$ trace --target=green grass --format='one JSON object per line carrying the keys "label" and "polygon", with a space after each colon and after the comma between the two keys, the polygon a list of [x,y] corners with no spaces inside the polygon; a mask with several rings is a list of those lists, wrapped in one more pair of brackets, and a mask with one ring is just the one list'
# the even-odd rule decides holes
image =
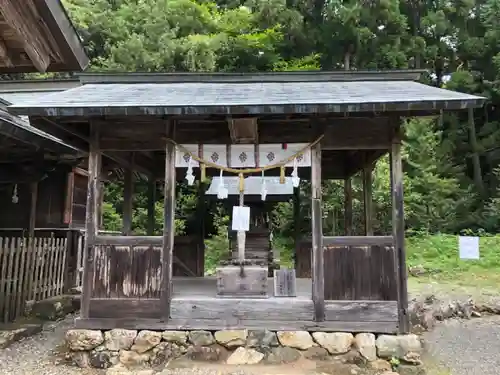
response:
{"label": "green grass", "polygon": [[451,283],[455,285],[466,287],[491,287],[500,289],[500,236],[489,236],[480,238],[480,260],[463,260],[459,258],[458,245],[458,237],[453,235],[442,235],[435,235],[412,237],[407,238],[407,257],[409,267],[421,265],[427,269],[435,272],[430,275],[420,279],[424,282],[427,280],[432,281],[438,281],[444,283]]}

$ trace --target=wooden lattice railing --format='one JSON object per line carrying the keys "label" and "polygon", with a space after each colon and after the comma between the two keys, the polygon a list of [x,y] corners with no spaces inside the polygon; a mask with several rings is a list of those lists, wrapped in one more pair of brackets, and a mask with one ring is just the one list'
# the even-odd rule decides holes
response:
{"label": "wooden lattice railing", "polygon": [[0,237],[0,322],[9,322],[24,314],[26,302],[42,300],[60,295],[64,293],[67,264],[67,239],[50,237],[41,238],[7,237]]}

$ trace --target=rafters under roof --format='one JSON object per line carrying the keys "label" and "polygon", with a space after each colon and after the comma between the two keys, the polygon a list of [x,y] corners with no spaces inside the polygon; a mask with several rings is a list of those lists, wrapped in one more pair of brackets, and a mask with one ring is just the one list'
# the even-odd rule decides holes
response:
{"label": "rafters under roof", "polygon": [[78,36],[60,0],[23,0],[22,6],[19,0],[0,0],[0,73],[56,72],[69,71],[81,71],[87,67],[89,61]]}

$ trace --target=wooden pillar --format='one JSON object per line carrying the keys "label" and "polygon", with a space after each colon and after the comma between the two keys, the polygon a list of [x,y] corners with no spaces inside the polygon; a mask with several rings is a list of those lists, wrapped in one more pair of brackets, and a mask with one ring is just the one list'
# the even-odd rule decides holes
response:
{"label": "wooden pillar", "polygon": [[322,217],[321,200],[322,196],[321,187],[321,149],[320,142],[312,148],[311,184],[312,194],[312,297],[314,305],[314,319],[319,322],[324,321],[325,317],[324,288],[324,255],[323,244],[322,221]]}
{"label": "wooden pillar", "polygon": [[38,181],[37,181],[30,183],[31,197],[30,209],[29,226],[28,230],[29,236],[29,237],[33,238],[35,233],[36,221],[37,208],[38,188]]}
{"label": "wooden pillar", "polygon": [[373,217],[373,209],[372,186],[372,165],[363,167],[363,184],[364,206],[364,213],[365,233],[368,237],[373,235],[373,225],[372,221]]}
{"label": "wooden pillar", "polygon": [[396,253],[397,265],[398,289],[398,305],[399,327],[400,333],[407,333],[409,330],[408,304],[407,285],[406,252],[405,254],[404,232],[405,228],[404,219],[403,192],[403,176],[401,152],[401,137],[398,122],[398,130],[392,144],[390,157],[391,167],[392,212],[392,232],[394,240],[394,248]]}
{"label": "wooden pillar", "polygon": [[293,224],[294,232],[294,246],[295,252],[293,255],[293,259],[295,264],[295,268],[297,271],[298,261],[298,257],[301,238],[301,231],[300,210],[300,187],[294,188],[293,199],[293,214],[294,226]]}
{"label": "wooden pillar", "polygon": [[91,122],[90,127],[88,172],[89,173],[87,194],[86,215],[86,224],[85,241],[83,283],[82,287],[81,308],[81,317],[84,319],[89,318],[90,300],[92,289],[93,274],[94,244],[98,229],[98,190],[101,165],[101,157],[99,147],[99,130],[95,124]]}
{"label": "wooden pillar", "polygon": [[348,236],[352,235],[353,229],[352,194],[352,186],[351,177],[344,179],[344,219],[345,235]]}
{"label": "wooden pillar", "polygon": [[205,262],[205,242],[204,242],[206,234],[205,220],[206,212],[206,202],[205,195],[207,187],[207,184],[201,181],[200,182],[198,188],[198,197],[196,211],[197,209],[197,216],[196,220],[198,227],[198,237],[197,242],[199,247],[197,254],[197,268],[196,272],[197,276],[202,277],[204,276]]}
{"label": "wooden pillar", "polygon": [[156,222],[155,221],[155,214],[156,192],[156,181],[153,177],[148,180],[148,186],[147,209],[147,234],[151,236],[154,235]]}
{"label": "wooden pillar", "polygon": [[133,172],[133,168],[126,168],[125,171],[124,182],[123,205],[123,215],[122,234],[127,236],[132,234],[132,229],[133,202],[134,179]]}
{"label": "wooden pillar", "polygon": [[163,237],[162,260],[162,274],[161,307],[163,314],[163,320],[167,322],[170,314],[170,308],[172,293],[172,276],[173,260],[174,234],[175,228],[174,224],[175,210],[175,188],[176,184],[175,169],[175,146],[168,141],[166,146],[165,169],[164,202],[164,222]]}

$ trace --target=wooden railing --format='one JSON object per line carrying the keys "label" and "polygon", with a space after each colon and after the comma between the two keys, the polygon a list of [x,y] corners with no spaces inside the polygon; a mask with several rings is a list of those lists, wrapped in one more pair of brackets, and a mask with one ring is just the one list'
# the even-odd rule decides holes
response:
{"label": "wooden railing", "polygon": [[0,322],[7,322],[12,321],[24,314],[26,301],[37,301],[64,294],[67,265],[67,239],[50,237],[41,238],[7,237],[0,237]]}

